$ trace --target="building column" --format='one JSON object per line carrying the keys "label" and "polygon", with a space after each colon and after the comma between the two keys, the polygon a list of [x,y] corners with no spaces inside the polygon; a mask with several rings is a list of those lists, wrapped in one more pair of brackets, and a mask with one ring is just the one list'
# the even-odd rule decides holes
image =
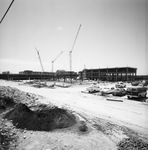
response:
{"label": "building column", "polygon": [[126,68],[126,79],[128,82],[128,68]]}
{"label": "building column", "polygon": [[100,68],[98,71],[98,78],[100,81]]}
{"label": "building column", "polygon": [[116,67],[116,82],[118,79],[118,71]]}
{"label": "building column", "polygon": [[137,75],[136,71],[135,70],[135,80]]}
{"label": "building column", "polygon": [[106,71],[106,79],[108,82],[108,68]]}
{"label": "building column", "polygon": [[91,68],[91,81],[93,77],[93,70]]}

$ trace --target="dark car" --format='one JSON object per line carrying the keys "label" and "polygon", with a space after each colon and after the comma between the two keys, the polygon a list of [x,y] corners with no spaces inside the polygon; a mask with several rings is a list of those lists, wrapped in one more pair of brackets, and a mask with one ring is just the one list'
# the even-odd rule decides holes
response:
{"label": "dark car", "polygon": [[118,88],[114,90],[112,94],[114,95],[112,96],[125,96],[126,94],[126,90],[123,88]]}
{"label": "dark car", "polygon": [[147,88],[142,86],[131,86],[133,87],[128,87],[127,90],[127,95],[128,99],[133,98],[145,98],[147,94]]}
{"label": "dark car", "polygon": [[141,81],[134,81],[130,84],[133,86],[138,86],[140,82]]}

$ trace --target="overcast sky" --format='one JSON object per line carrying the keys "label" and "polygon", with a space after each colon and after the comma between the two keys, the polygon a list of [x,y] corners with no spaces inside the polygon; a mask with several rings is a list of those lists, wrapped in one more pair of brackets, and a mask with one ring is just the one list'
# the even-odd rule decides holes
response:
{"label": "overcast sky", "polygon": [[[39,50],[44,68],[45,71],[51,71],[52,69],[51,61],[55,59],[58,54],[63,51],[59,58],[54,62],[54,71],[59,69],[70,70],[69,56],[69,52],[71,49],[80,23],[82,26],[72,53],[72,70],[79,71],[85,68],[126,67],[126,66],[138,68],[138,74],[148,74],[148,18],[148,0],[15,0],[12,6],[0,26],[0,72],[9,70],[13,73],[18,73],[19,71],[28,70],[41,71],[41,68],[37,54],[35,50],[35,46]],[[0,19],[1,19],[12,0],[0,0]]]}

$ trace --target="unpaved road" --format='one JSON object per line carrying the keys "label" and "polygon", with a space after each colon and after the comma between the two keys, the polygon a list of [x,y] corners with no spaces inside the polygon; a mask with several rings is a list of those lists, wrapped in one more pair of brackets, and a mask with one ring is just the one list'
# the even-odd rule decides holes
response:
{"label": "unpaved road", "polygon": [[127,97],[121,98],[124,101],[122,102],[106,101],[105,97],[93,95],[89,94],[81,93],[81,91],[84,91],[88,85],[79,85],[68,88],[64,88],[56,87],[55,89],[45,88],[36,88],[25,85],[20,85],[16,82],[6,81],[1,80],[0,83],[2,85],[15,87],[23,91],[32,93],[40,95],[47,97],[47,100],[44,100],[44,103],[48,103],[48,100],[52,101],[55,104],[59,106],[63,106],[71,108],[76,111],[79,112],[83,112],[87,114],[89,116],[112,120],[125,125],[145,134],[147,134],[148,132],[148,103],[136,101],[128,100],[125,98]]}
{"label": "unpaved road", "polygon": [[[148,107],[147,103],[143,102],[134,101],[128,100],[124,97],[122,98],[123,102],[107,101],[105,97],[97,95],[93,95],[80,92],[84,91],[88,85],[75,85],[68,88],[64,88],[56,87],[52,89],[48,88],[38,88],[32,87],[28,85],[22,85],[18,82],[0,80],[0,85],[9,86],[14,87],[26,92],[32,93],[46,97],[45,99],[40,99],[41,103],[47,104],[51,102],[57,106],[61,107],[65,107],[74,111],[78,115],[82,117],[81,119],[85,119],[90,127],[89,134],[85,134],[80,136],[77,125],[71,128],[67,129],[57,130],[53,132],[49,133],[39,132],[33,132],[28,131],[20,133],[19,144],[19,150],[30,150],[37,149],[35,150],[46,149],[62,149],[102,149],[106,150],[113,149],[117,149],[116,144],[124,138],[127,138],[127,134],[126,136],[125,133],[130,135],[133,134],[130,130],[124,129],[126,128],[121,129],[121,126],[128,127],[141,135],[148,140],[148,116],[147,118],[148,112]],[[100,122],[103,126],[105,123],[105,134],[102,133],[99,124]],[[23,139],[24,135],[28,139]],[[106,120],[105,122],[102,120]],[[97,127],[98,131],[96,129]]]}

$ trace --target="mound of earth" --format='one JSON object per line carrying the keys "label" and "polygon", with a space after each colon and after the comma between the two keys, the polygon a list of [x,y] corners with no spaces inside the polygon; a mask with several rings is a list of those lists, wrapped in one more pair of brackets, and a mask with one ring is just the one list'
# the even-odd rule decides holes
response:
{"label": "mound of earth", "polygon": [[0,108],[3,109],[4,109],[10,106],[14,106],[14,104],[21,103],[19,102],[29,105],[34,105],[39,98],[42,98],[42,96],[37,95],[29,93],[24,92],[17,89],[18,88],[14,88],[7,86],[0,86]]}
{"label": "mound of earth", "polygon": [[15,102],[13,101],[14,100],[8,97],[6,97],[0,96],[0,109],[6,109],[8,107],[14,106],[15,104]]}
{"label": "mound of earth", "polygon": [[25,104],[19,103],[9,112],[5,115],[5,118],[12,121],[13,124],[18,128],[30,130],[39,131],[50,131],[54,129],[63,128],[69,127],[75,124],[76,122],[75,116],[71,113],[64,109],[59,108],[57,107],[53,107],[48,109],[44,109],[33,111],[26,106]]}

